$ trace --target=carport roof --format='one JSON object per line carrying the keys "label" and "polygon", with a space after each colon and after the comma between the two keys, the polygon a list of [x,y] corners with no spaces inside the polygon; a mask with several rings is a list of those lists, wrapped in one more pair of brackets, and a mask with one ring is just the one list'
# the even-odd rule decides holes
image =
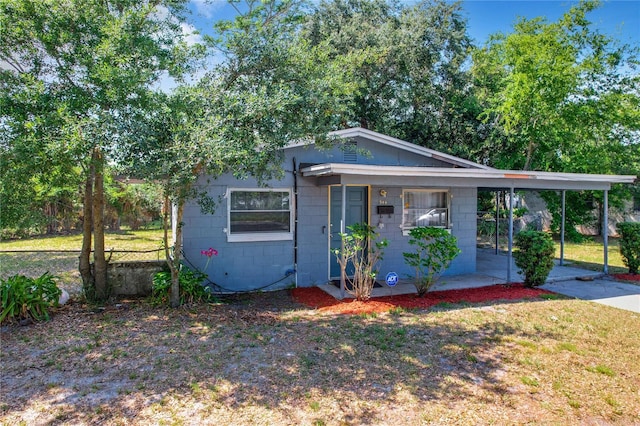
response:
{"label": "carport roof", "polygon": [[495,188],[568,190],[607,190],[615,183],[633,184],[637,176],[546,172],[469,168],[451,168],[400,166],[387,166],[337,163],[324,163],[301,168],[301,174],[306,177],[316,177],[319,185],[343,184],[348,185],[456,187]]}

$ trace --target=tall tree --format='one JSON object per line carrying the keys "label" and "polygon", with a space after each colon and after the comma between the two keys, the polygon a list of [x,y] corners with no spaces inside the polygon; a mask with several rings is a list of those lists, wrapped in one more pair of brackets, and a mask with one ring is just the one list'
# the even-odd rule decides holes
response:
{"label": "tall tree", "polygon": [[[122,131],[120,124],[128,107],[144,108],[148,105],[150,84],[157,81],[166,71],[177,73],[186,56],[179,16],[182,1],[166,0],[106,0],[0,0],[0,58],[3,64],[0,74],[0,119],[4,133],[2,151],[11,161],[33,164],[26,172],[46,165],[44,160],[34,164],[32,158],[48,156],[49,161],[76,164],[82,166],[84,181],[84,207],[83,240],[79,266],[87,296],[104,299],[108,296],[104,250],[104,233],[103,212],[104,206],[103,179],[104,167],[113,148],[129,135]],[[94,269],[89,266],[93,233]]]}
{"label": "tall tree", "polygon": [[342,69],[349,74],[356,88],[350,99],[350,107],[342,117],[342,125],[358,125],[432,147],[468,157],[475,154],[470,148],[476,145],[479,110],[470,90],[470,79],[464,63],[469,59],[470,40],[466,31],[466,24],[460,13],[460,4],[441,1],[424,1],[409,5],[391,0],[333,0],[320,2],[311,13],[304,27],[303,35],[313,46],[325,44],[331,58],[344,64]]}
{"label": "tall tree", "polygon": [[167,254],[172,276],[170,305],[179,306],[179,273],[181,258],[182,213],[186,202],[196,200],[206,212],[213,212],[218,202],[205,196],[199,184],[229,172],[239,178],[254,177],[261,181],[282,175],[282,148],[293,140],[314,139],[322,143],[341,115],[343,93],[350,91],[350,85],[342,79],[344,74],[336,72],[339,65],[329,61],[323,48],[310,46],[298,37],[301,18],[300,3],[284,0],[260,1],[248,0],[244,2],[229,2],[237,8],[235,20],[216,22],[217,36],[208,40],[209,46],[223,59],[192,86],[182,85],[169,96],[156,96],[157,106],[141,114],[139,140],[125,150],[127,156],[122,162],[162,184],[166,198],[174,206],[176,230],[174,247]]}
{"label": "tall tree", "polygon": [[622,158],[638,148],[640,124],[638,75],[634,71],[638,62],[637,49],[619,45],[593,28],[586,15],[600,4],[596,1],[584,1],[569,9],[557,22],[547,22],[545,18],[521,19],[515,23],[513,33],[493,35],[485,46],[474,53],[474,74],[485,104],[484,119],[489,122],[493,120],[500,124],[506,136],[501,149],[492,160],[498,166],[515,169],[531,169],[557,171],[589,171],[593,173],[621,172],[625,163]]}
{"label": "tall tree", "polygon": [[[501,168],[570,172],[639,174],[638,159],[640,155],[640,78],[637,73],[638,49],[622,45],[593,29],[586,15],[600,5],[598,1],[584,1],[569,9],[557,22],[549,22],[543,18],[517,20],[512,33],[493,35],[484,47],[474,52],[473,70],[479,92],[485,107],[483,118],[487,124],[497,130],[489,140],[493,154],[491,163]],[[588,197],[598,199],[600,195],[569,193],[568,222],[572,225],[583,223],[591,218]],[[629,193],[616,187],[611,193],[613,205]],[[553,211],[559,204],[556,193],[547,193],[545,197]]]}

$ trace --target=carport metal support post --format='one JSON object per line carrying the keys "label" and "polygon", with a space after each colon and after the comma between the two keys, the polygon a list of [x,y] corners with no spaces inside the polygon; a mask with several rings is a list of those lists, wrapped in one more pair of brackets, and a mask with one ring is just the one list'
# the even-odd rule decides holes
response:
{"label": "carport metal support post", "polygon": [[561,205],[561,220],[560,243],[560,258],[559,265],[563,267],[564,261],[564,254],[565,232],[565,225],[566,203],[566,190],[562,190]]}
{"label": "carport metal support post", "polygon": [[500,191],[496,191],[496,205],[495,222],[496,220],[495,229],[495,254],[498,255],[499,251],[499,221],[500,199]]}
{"label": "carport metal support post", "polygon": [[608,191],[604,189],[603,221],[602,219],[602,233],[604,249],[604,265],[603,270],[604,274],[608,274],[608,213]]}
{"label": "carport metal support post", "polygon": [[[346,234],[346,185],[342,184],[341,187],[341,210],[340,233],[342,234]],[[346,268],[342,267],[345,261],[344,246],[344,240],[341,235],[341,253],[342,260],[340,281],[340,291],[341,299],[345,299],[346,273]]]}
{"label": "carport metal support post", "polygon": [[507,284],[511,282],[512,268],[512,260],[513,238],[513,209],[514,189],[513,185],[510,189],[509,204],[509,212],[508,235],[508,248],[507,271]]}

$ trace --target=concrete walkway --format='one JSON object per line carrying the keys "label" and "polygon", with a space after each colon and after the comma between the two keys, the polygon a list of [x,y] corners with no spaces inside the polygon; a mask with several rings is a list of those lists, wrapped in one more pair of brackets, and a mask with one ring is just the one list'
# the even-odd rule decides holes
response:
{"label": "concrete walkway", "polygon": [[[601,273],[570,266],[560,266],[556,260],[556,264],[542,288],[571,297],[587,300],[636,312],[640,312],[640,286],[636,285],[617,282],[605,276]],[[506,283],[507,273],[507,256],[503,254],[497,254],[492,250],[478,249],[476,269],[477,273],[471,274],[448,276],[444,276],[432,287],[431,291],[474,288]],[[415,287],[410,280],[401,280],[395,287],[389,287],[385,284],[378,288],[373,288],[372,297],[378,297],[416,293]],[[336,298],[341,299],[340,289],[332,284],[318,286]],[[517,282],[523,281],[523,277],[517,274],[518,269],[512,262],[512,281]],[[346,299],[353,297],[345,292]]]}

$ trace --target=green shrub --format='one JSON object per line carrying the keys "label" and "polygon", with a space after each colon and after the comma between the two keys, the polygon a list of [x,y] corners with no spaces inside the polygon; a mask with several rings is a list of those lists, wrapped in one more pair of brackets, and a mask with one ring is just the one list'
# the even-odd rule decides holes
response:
{"label": "green shrub", "polygon": [[[347,291],[352,294],[358,300],[367,300],[370,298],[377,274],[376,265],[382,258],[384,249],[388,244],[387,240],[376,241],[379,236],[375,231],[374,227],[370,225],[362,223],[357,223],[346,228],[351,232],[344,234],[340,234],[342,239],[342,248],[331,251],[336,256],[341,268],[341,272],[347,281],[348,285]],[[347,273],[347,266],[354,266],[353,277],[349,277]]]}
{"label": "green shrub", "polygon": [[519,273],[524,273],[525,278],[524,282],[525,286],[530,287],[538,286],[544,284],[549,274],[553,267],[553,263],[555,252],[555,247],[551,235],[542,231],[528,230],[524,230],[517,234],[515,241],[515,245],[517,249],[513,254],[516,265],[520,269]]}
{"label": "green shrub", "polygon": [[621,237],[620,244],[620,250],[624,263],[629,269],[629,273],[633,274],[637,274],[640,267],[640,223],[634,222],[624,222],[617,225],[617,230]]}
{"label": "green shrub", "polygon": [[0,280],[0,296],[2,304],[2,309],[0,315],[0,322],[17,320],[17,321],[30,319],[36,321],[49,320],[49,308],[58,306],[59,298],[62,292],[56,284],[55,277],[47,272],[38,278],[30,278],[23,275],[15,275],[5,279]]}
{"label": "green shrub", "polygon": [[[181,304],[188,303],[192,303],[211,299],[211,295],[201,283],[207,278],[207,275],[201,272],[192,270],[182,265],[179,272],[180,294],[180,300]],[[153,280],[151,300],[152,305],[159,305],[168,304],[171,285],[171,273],[167,271],[155,273]]]}
{"label": "green shrub", "polygon": [[403,252],[404,261],[415,270],[414,283],[419,296],[424,296],[440,275],[450,263],[461,252],[458,247],[456,238],[445,229],[432,227],[417,227],[410,230],[409,234],[411,238],[408,243],[416,247],[415,252]]}

